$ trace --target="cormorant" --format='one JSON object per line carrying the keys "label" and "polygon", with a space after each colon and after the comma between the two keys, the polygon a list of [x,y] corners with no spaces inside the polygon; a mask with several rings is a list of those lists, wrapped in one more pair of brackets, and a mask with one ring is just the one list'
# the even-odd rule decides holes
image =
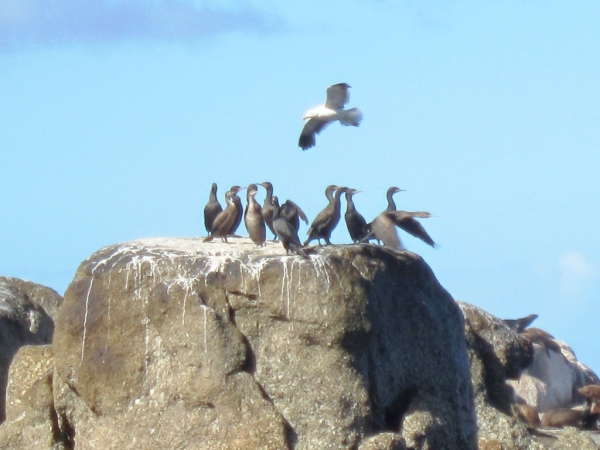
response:
{"label": "cormorant", "polygon": [[247,204],[244,216],[244,222],[250,238],[256,245],[260,247],[265,245],[266,237],[266,229],[263,217],[262,216],[262,207],[255,201],[255,196],[258,191],[256,184],[249,184],[247,192]]}
{"label": "cormorant", "polygon": [[388,203],[388,205],[385,211],[389,212],[394,211],[397,209],[395,202],[393,199],[393,195],[398,192],[404,191],[404,190],[397,187],[391,187],[387,190],[386,195],[386,196]]}
{"label": "cormorant", "polygon": [[302,119],[309,119],[305,124],[299,139],[299,145],[303,150],[307,150],[315,145],[315,134],[319,133],[327,126],[334,121],[339,120],[342,125],[358,127],[362,118],[362,112],[357,108],[346,110],[342,109],[349,100],[349,93],[347,89],[351,87],[346,83],[340,83],[327,87],[327,99],[325,104],[308,111]]}
{"label": "cormorant", "polygon": [[288,200],[280,207],[281,213],[280,211],[281,216],[287,220],[293,227],[297,233],[299,229],[300,224],[299,222],[300,218],[307,224],[309,223],[308,219],[303,211],[297,204],[290,200]]}
{"label": "cormorant", "polygon": [[217,192],[217,183],[212,183],[211,191],[209,197],[208,201],[204,208],[204,221],[205,227],[207,232],[210,233],[213,223],[218,214],[223,211],[222,207],[218,201],[216,196]]}
{"label": "cormorant", "polygon": [[305,258],[309,258],[302,248],[302,245],[294,228],[281,214],[281,209],[279,205],[278,199],[276,196],[271,200],[274,207],[273,224],[275,231],[287,254],[291,251],[304,257]]}
{"label": "cormorant", "polygon": [[[332,231],[337,225],[340,219],[340,196],[348,189],[345,187],[338,187],[334,185],[331,185],[326,188],[325,194],[329,200],[329,204],[319,213],[313,221],[309,230],[308,231],[308,238],[304,243],[305,246],[313,240],[318,239],[320,244],[320,238],[324,239],[327,244],[331,246],[330,238]],[[331,195],[335,189],[335,196]]]}
{"label": "cormorant", "polygon": [[235,235],[236,232],[241,222],[243,214],[244,209],[240,197],[236,193],[240,190],[245,189],[238,186],[232,186],[230,190],[233,194],[232,199],[235,205],[236,211],[235,221],[232,225],[229,235]]}
{"label": "cormorant", "polygon": [[266,194],[264,202],[262,209],[262,215],[265,222],[269,229],[273,233],[274,237],[273,241],[277,241],[277,235],[274,229],[273,224],[273,219],[274,207],[272,203],[273,195],[273,185],[269,182],[265,182],[261,183],[258,183],[266,189]]}
{"label": "cormorant", "polygon": [[385,246],[399,249],[403,248],[395,227],[399,227],[408,233],[420,239],[429,245],[435,248],[436,244],[421,225],[415,218],[427,218],[432,215],[427,212],[386,211],[375,217],[375,220],[367,225],[369,229],[369,234],[361,241],[364,242],[373,237],[383,242]]}
{"label": "cormorant", "polygon": [[366,226],[366,221],[362,215],[356,210],[352,197],[354,194],[360,192],[355,189],[348,189],[345,194],[347,205],[347,209],[345,215],[345,219],[350,236],[354,243],[360,242],[368,234],[368,230]]}
{"label": "cormorant", "polygon": [[231,233],[232,228],[237,216],[237,210],[233,198],[238,191],[244,189],[238,186],[234,186],[231,191],[226,192],[225,197],[227,204],[226,208],[216,217],[212,225],[210,235],[202,242],[209,242],[215,237],[221,237],[222,241],[227,242],[227,238]]}

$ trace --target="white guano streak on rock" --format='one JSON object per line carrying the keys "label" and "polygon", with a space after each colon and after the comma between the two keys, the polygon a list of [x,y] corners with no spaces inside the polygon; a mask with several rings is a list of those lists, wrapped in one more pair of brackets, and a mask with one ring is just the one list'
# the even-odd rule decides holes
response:
{"label": "white guano streak on rock", "polygon": [[314,258],[311,258],[311,261],[313,261],[314,266],[317,277],[324,275],[327,283],[328,288],[330,284],[329,271],[327,270],[329,265],[327,261],[320,255],[315,255]]}
{"label": "white guano streak on rock", "polygon": [[207,320],[207,310],[212,308],[210,308],[203,304],[199,306],[202,308],[203,312],[204,323],[203,324],[203,334],[204,352],[206,355],[207,351],[207,325],[208,327]]}
{"label": "white guano streak on rock", "polygon": [[114,258],[119,257],[117,263],[122,259],[123,255],[127,255],[131,248],[125,246],[112,253],[109,257],[96,262],[91,271],[91,278],[89,287],[86,295],[82,337],[81,354],[79,367],[80,369],[83,362],[85,349],[85,344],[87,333],[87,322],[89,310],[89,301],[96,271],[98,268],[106,266],[111,262],[114,267]]}

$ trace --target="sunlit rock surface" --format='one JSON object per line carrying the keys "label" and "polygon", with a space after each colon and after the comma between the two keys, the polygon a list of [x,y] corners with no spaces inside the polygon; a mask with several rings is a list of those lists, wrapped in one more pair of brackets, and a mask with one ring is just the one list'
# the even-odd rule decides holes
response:
{"label": "sunlit rock surface", "polygon": [[76,448],[159,448],[167,441],[171,448],[322,449],[385,448],[476,448],[475,416],[461,312],[421,258],[409,252],[397,252],[374,246],[327,246],[308,259],[284,256],[279,243],[257,250],[247,239],[231,239],[235,244],[202,243],[200,239],[149,239],[104,248],[82,263],[66,294],[58,319],[54,343],[54,396],[61,429],[72,430]]}
{"label": "sunlit rock surface", "polygon": [[538,344],[533,343],[534,351],[534,358],[532,364],[525,370],[520,378],[509,383],[515,390],[515,395],[529,404],[537,407],[539,412],[543,413],[553,408],[560,407],[570,407],[584,403],[584,397],[579,394],[577,390],[586,385],[600,383],[596,374],[584,364],[578,361],[572,349],[563,342],[556,341],[560,347],[561,353],[556,352]]}
{"label": "sunlit rock surface", "polygon": [[44,344],[52,342],[54,327],[53,319],[56,315],[63,298],[51,289],[28,281],[14,278],[0,277],[0,422],[5,420],[5,397],[9,366],[14,356],[20,347],[31,344]]}

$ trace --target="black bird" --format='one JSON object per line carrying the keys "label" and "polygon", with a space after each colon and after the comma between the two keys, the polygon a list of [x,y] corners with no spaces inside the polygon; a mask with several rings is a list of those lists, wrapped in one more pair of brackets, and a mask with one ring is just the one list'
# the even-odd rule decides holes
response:
{"label": "black bird", "polygon": [[244,222],[250,238],[258,247],[265,246],[266,236],[266,229],[263,217],[262,216],[262,209],[255,199],[258,189],[256,184],[249,184],[247,192],[247,204],[244,216]]}
{"label": "black bird", "polygon": [[354,194],[360,192],[355,189],[348,189],[345,194],[347,205],[347,209],[345,215],[345,219],[348,230],[352,240],[355,243],[359,242],[368,235],[368,231],[365,218],[356,210],[352,197]]}
{"label": "black bird", "polygon": [[217,192],[217,183],[212,183],[211,191],[209,197],[208,201],[204,208],[204,221],[205,227],[207,232],[210,233],[213,223],[218,214],[223,211],[222,207],[218,201],[216,196]]}
{"label": "black bird", "polygon": [[388,205],[385,211],[389,212],[391,211],[395,211],[397,208],[394,200],[393,199],[393,195],[398,192],[404,191],[404,190],[397,187],[391,187],[387,190],[386,197],[387,197]]}
{"label": "black bird", "polygon": [[223,242],[228,242],[227,239],[234,224],[237,216],[237,210],[233,198],[238,191],[244,189],[238,186],[234,186],[231,191],[226,192],[225,197],[227,204],[226,208],[215,218],[209,236],[202,242],[209,242],[215,237],[221,237]]}
{"label": "black bird", "polygon": [[232,186],[230,190],[233,194],[232,199],[236,209],[236,214],[234,223],[232,225],[229,235],[235,235],[236,232],[241,222],[243,214],[244,209],[240,197],[236,193],[245,188],[241,188],[238,186]]}
{"label": "black bird", "polygon": [[287,200],[280,208],[280,212],[281,216],[289,222],[293,227],[297,233],[299,229],[300,223],[300,218],[307,224],[309,223],[308,219],[303,211],[297,204],[290,200]]}
{"label": "black bird", "polygon": [[272,200],[272,203],[274,207],[273,224],[275,231],[287,254],[291,251],[304,257],[304,258],[308,258],[307,254],[304,251],[296,231],[294,229],[293,225],[288,222],[281,214],[281,209],[276,195]]}
{"label": "black bird", "polygon": [[[332,231],[337,225],[340,219],[340,196],[348,189],[345,187],[338,187],[334,185],[331,185],[326,188],[325,194],[329,200],[329,204],[319,213],[313,221],[308,231],[308,238],[304,244],[305,246],[313,240],[318,239],[320,244],[320,238],[324,239],[327,244],[331,246],[330,238]],[[335,189],[335,196],[331,195]]]}
{"label": "black bird", "polygon": [[277,239],[277,235],[274,229],[273,225],[273,221],[274,207],[272,203],[273,195],[273,185],[269,182],[265,182],[261,183],[258,183],[266,189],[266,194],[264,202],[262,209],[262,215],[265,222],[268,227],[274,236],[274,241],[278,240]]}
{"label": "black bird", "polygon": [[538,315],[534,314],[531,314],[523,318],[515,319],[504,319],[503,321],[509,328],[517,333],[522,333],[534,320],[538,318]]}
{"label": "black bird", "polygon": [[415,218],[427,218],[432,216],[427,212],[386,211],[375,217],[375,220],[367,225],[369,229],[369,233],[361,242],[367,241],[371,236],[383,242],[385,246],[399,249],[403,248],[397,233],[396,226],[410,234],[420,239],[429,245],[435,248],[436,244],[421,225]]}
{"label": "black bird", "polygon": [[[386,196],[388,203],[387,207],[383,212],[391,212],[397,209],[395,202],[393,198],[393,195],[398,192],[405,191],[397,187],[392,186],[386,191]],[[362,242],[367,242],[373,239],[377,240],[380,245],[381,243],[381,239],[377,238],[373,232],[372,234],[371,225],[373,223],[369,223],[365,226],[367,227],[368,238],[363,238]],[[379,230],[379,234],[383,234],[383,230]],[[391,240],[393,240],[391,233],[389,235]]]}

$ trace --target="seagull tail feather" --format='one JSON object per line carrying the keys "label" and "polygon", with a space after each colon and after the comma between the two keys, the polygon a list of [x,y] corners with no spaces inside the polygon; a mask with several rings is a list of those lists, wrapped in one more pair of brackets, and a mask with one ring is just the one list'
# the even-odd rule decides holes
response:
{"label": "seagull tail feather", "polygon": [[362,120],[363,116],[362,112],[357,108],[353,108],[341,111],[339,122],[343,125],[348,126],[352,125],[357,127]]}

